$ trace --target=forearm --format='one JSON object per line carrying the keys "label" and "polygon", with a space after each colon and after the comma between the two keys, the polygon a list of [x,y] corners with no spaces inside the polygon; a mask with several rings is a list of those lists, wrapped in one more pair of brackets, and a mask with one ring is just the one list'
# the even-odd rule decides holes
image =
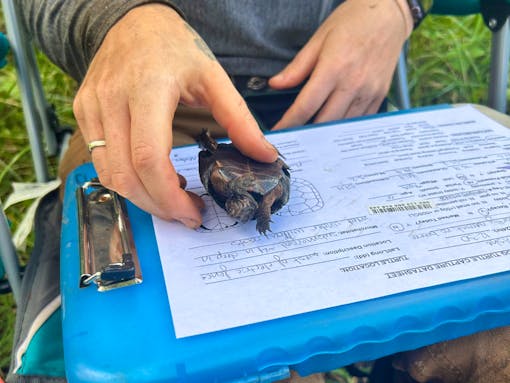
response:
{"label": "forearm", "polygon": [[53,62],[78,81],[82,80],[91,61],[109,29],[130,10],[143,4],[152,3],[162,3],[174,8],[172,0],[55,0],[51,1],[33,0],[17,0],[21,15],[27,30],[38,46]]}

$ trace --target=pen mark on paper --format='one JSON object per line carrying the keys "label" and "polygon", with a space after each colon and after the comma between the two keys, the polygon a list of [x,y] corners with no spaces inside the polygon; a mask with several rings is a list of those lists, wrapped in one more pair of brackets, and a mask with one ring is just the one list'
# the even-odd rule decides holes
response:
{"label": "pen mark on paper", "polygon": [[[391,240],[378,238],[381,232],[377,225],[364,225],[353,227],[345,221],[343,227],[337,227],[327,231],[324,227],[314,226],[301,230],[293,239],[284,239],[274,242],[255,244],[251,247],[237,248],[227,251],[213,244],[210,249],[201,249],[202,254],[193,257],[194,268],[202,281],[206,284],[213,284],[242,278],[255,277],[266,274],[298,268],[309,267],[327,263],[340,262],[351,258],[355,260],[370,258],[369,263],[380,262],[380,266],[387,264],[380,257],[401,252],[400,248],[394,246]],[[354,237],[357,241],[356,245],[347,245]]]}
{"label": "pen mark on paper", "polygon": [[[309,181],[299,178],[291,178],[290,193],[290,199],[286,205],[274,215],[283,216],[297,216],[316,212],[324,207],[324,202],[318,190]],[[200,232],[216,232],[228,230],[240,224],[236,219],[231,217],[220,207],[219,207],[206,192],[200,195],[206,204],[206,209],[203,215],[203,222],[200,228],[195,229]]]}
{"label": "pen mark on paper", "polygon": [[290,201],[275,215],[286,216],[298,216],[303,214],[307,214],[318,211],[324,207],[324,202],[318,190],[314,186],[314,185],[306,180],[299,178],[293,178],[291,181],[291,186]]}
{"label": "pen mark on paper", "polygon": [[238,221],[233,218],[226,213],[226,211],[216,204],[212,198],[208,193],[205,193],[200,196],[204,201],[207,207],[203,215],[202,224],[196,231],[201,232],[217,232],[227,230],[238,225]]}

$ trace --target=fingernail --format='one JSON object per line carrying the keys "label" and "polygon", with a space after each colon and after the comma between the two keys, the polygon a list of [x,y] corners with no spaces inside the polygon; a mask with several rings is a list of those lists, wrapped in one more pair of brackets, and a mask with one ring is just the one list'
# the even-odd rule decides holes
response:
{"label": "fingernail", "polygon": [[277,151],[274,145],[269,142],[265,137],[264,135],[263,138],[265,147],[275,152],[277,152]]}
{"label": "fingernail", "polygon": [[193,229],[197,228],[200,226],[200,222],[199,222],[196,220],[191,218],[187,218],[183,217],[184,218],[179,218],[177,219],[187,227]]}
{"label": "fingernail", "polygon": [[275,146],[270,143],[266,141],[266,146],[269,150],[273,151],[276,156],[280,155],[279,154],[279,153]]}

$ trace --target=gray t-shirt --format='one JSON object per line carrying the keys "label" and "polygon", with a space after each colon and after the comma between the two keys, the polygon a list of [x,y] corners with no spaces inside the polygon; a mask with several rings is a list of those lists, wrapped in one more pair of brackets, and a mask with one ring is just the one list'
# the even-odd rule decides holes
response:
{"label": "gray t-shirt", "polygon": [[134,7],[148,3],[162,3],[176,8],[202,37],[210,47],[228,73],[232,75],[253,75],[270,76],[282,69],[308,40],[323,21],[342,1],[338,0],[273,0],[269,1],[257,0],[217,0],[213,1],[171,0],[166,1],[132,0],[17,0],[27,29],[43,52],[55,63],[78,81],[82,80],[89,64],[109,29],[124,15]]}

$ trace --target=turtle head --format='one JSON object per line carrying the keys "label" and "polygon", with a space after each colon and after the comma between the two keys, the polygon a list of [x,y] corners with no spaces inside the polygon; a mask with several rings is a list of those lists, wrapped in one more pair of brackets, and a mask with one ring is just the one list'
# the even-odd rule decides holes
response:
{"label": "turtle head", "polygon": [[253,219],[258,208],[258,204],[256,200],[249,194],[236,194],[226,200],[225,205],[225,210],[233,217],[238,219],[243,223]]}
{"label": "turtle head", "polygon": [[215,139],[211,136],[208,130],[209,129],[203,129],[199,136],[196,139],[196,140],[198,144],[201,149],[206,150],[212,153],[216,151],[218,146],[218,144]]}

